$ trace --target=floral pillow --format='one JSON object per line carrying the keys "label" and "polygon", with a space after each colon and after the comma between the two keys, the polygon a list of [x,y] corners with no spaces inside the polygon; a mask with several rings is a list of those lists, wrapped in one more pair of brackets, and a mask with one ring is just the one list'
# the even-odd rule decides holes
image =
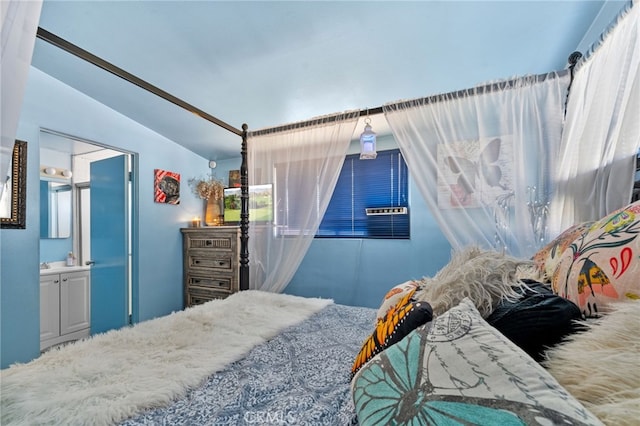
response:
{"label": "floral pillow", "polygon": [[585,317],[596,317],[606,310],[607,305],[613,301],[640,298],[640,237],[640,202],[636,202],[624,208],[616,211],[591,225],[588,231],[583,233],[564,251],[552,276],[552,286],[555,293],[572,301],[578,306]]}
{"label": "floral pillow", "polygon": [[559,262],[561,257],[564,252],[574,240],[587,231],[594,222],[590,221],[574,225],[563,232],[547,245],[539,250],[532,258],[540,273],[541,279],[546,282],[550,282],[554,272]]}
{"label": "floral pillow", "polygon": [[418,327],[401,341],[376,356],[357,373],[351,383],[351,391],[359,424],[363,426],[396,424],[437,425],[603,425],[600,421],[572,396],[542,367],[494,328],[486,323],[470,299],[465,298],[461,303],[425,326]]}

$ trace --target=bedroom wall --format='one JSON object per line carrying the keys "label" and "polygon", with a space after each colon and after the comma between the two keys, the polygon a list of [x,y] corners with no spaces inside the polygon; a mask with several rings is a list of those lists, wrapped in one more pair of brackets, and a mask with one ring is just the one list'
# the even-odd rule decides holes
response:
{"label": "bedroom wall", "polygon": [[[139,154],[139,266],[137,274],[139,283],[138,313],[140,321],[164,315],[183,308],[182,283],[182,243],[179,228],[186,226],[193,216],[202,215],[204,203],[192,195],[186,182],[191,177],[209,173],[208,160],[193,153],[69,87],[36,69],[31,68],[16,138],[28,141],[27,218],[25,230],[4,229],[0,231],[1,268],[0,273],[0,366],[4,368],[15,362],[26,362],[39,355],[39,193],[37,184],[39,180],[39,128],[47,128]],[[177,205],[158,204],[153,201],[153,171],[156,167],[181,173],[181,203]]]}

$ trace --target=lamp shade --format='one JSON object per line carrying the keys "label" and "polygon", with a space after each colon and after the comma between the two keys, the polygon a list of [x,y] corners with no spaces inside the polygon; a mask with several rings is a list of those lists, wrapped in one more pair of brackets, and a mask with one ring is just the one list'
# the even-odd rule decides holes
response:
{"label": "lamp shade", "polygon": [[372,131],[371,125],[367,122],[365,122],[365,128],[363,132],[360,136],[360,146],[361,150],[360,159],[375,159],[377,155],[376,148],[376,133]]}

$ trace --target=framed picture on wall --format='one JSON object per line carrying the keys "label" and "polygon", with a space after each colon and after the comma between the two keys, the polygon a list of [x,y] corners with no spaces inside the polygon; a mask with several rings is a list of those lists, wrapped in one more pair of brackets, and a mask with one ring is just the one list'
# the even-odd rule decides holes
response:
{"label": "framed picture on wall", "polygon": [[228,187],[241,187],[241,183],[240,170],[230,170],[229,172]]}
{"label": "framed picture on wall", "polygon": [[511,193],[513,185],[513,139],[510,134],[498,137],[460,141],[444,144],[438,144],[437,149],[438,175],[437,174],[438,206],[442,209],[467,208],[476,208],[484,206],[493,205],[497,199]]}
{"label": "framed picture on wall", "polygon": [[10,161],[8,173],[1,183],[4,187],[0,199],[0,227],[11,229],[26,229],[26,210],[27,162],[27,142],[16,140],[14,144],[12,157]]}
{"label": "framed picture on wall", "polygon": [[158,203],[173,204],[175,205],[180,204],[180,174],[160,169],[154,169],[154,201]]}

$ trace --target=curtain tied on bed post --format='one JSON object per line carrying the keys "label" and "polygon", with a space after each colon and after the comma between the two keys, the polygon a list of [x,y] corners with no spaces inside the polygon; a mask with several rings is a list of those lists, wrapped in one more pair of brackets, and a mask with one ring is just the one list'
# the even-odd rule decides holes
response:
{"label": "curtain tied on bed post", "polygon": [[294,123],[274,129],[252,131],[248,135],[248,164],[250,168],[249,185],[272,185],[273,207],[273,219],[251,219],[250,240],[251,264],[250,288],[273,292],[282,292],[290,282],[311,244],[328,205],[354,134],[359,117],[359,111],[349,111],[336,115],[320,117],[303,123]]}

